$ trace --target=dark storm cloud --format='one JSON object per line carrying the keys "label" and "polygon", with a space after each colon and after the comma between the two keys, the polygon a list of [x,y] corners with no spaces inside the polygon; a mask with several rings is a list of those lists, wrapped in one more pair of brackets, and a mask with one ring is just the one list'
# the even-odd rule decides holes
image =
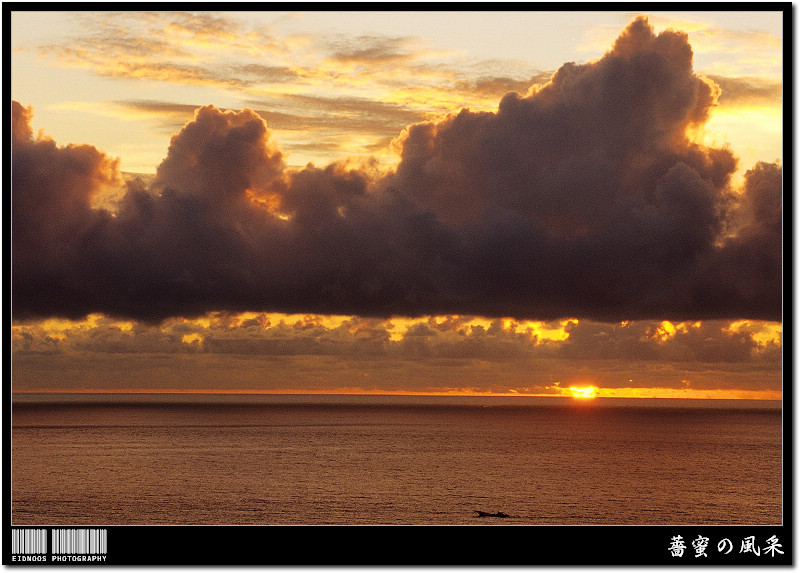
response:
{"label": "dark storm cloud", "polygon": [[586,65],[565,64],[548,83],[527,96],[509,92],[495,113],[462,111],[437,123],[413,124],[399,141],[401,161],[394,173],[378,179],[341,163],[289,172],[261,117],[248,109],[237,113],[206,106],[175,136],[150,188],[131,182],[116,214],[93,208],[90,200],[112,177],[115,165],[89,145],[61,147],[32,135],[29,110],[14,102],[13,181],[13,307],[16,318],[57,314],[74,318],[95,311],[153,321],[176,315],[197,315],[212,310],[252,310],[371,315],[471,314],[549,319],[566,316],[607,320],[647,318],[781,318],[781,167],[761,163],[748,173],[741,199],[729,187],[737,160],[729,150],[704,147],[687,141],[685,129],[705,122],[718,94],[718,86],[692,73],[692,51],[684,34],[668,31],[655,36],[645,19],[634,20],[603,59]]}

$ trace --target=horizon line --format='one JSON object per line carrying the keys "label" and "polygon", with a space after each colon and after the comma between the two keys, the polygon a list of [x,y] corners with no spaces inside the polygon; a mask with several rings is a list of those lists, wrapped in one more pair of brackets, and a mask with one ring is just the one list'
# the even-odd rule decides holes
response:
{"label": "horizon line", "polygon": [[[69,389],[61,388],[34,388],[30,389],[12,389],[10,394],[110,394],[203,395],[267,395],[362,396],[420,396],[443,397],[505,397],[536,398],[573,398],[569,393],[476,392],[472,391],[447,392],[423,391],[374,391],[339,389],[321,391],[317,390],[275,390],[253,389],[181,389],[169,388],[153,389],[131,388],[122,389],[92,388]],[[744,390],[722,389],[716,390],[637,388],[597,388],[596,398],[665,399],[696,400],[740,400],[783,401],[782,391],[766,390]],[[569,388],[562,388],[564,392],[569,392]]]}

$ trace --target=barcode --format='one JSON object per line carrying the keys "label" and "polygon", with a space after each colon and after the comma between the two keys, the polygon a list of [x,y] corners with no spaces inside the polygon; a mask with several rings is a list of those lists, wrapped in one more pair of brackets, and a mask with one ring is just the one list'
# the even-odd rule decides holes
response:
{"label": "barcode", "polygon": [[12,554],[22,554],[26,555],[35,554],[47,554],[47,529],[12,529]]}
{"label": "barcode", "polygon": [[107,554],[107,529],[52,529],[52,554],[57,555],[68,554],[73,555],[96,554]]}

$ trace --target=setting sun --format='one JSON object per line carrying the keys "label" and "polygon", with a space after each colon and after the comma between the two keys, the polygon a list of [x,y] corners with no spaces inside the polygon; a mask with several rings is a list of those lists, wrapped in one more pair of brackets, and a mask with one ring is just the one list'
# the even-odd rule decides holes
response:
{"label": "setting sun", "polygon": [[597,393],[597,389],[595,386],[579,387],[574,387],[574,386],[569,389],[571,393],[572,397],[580,399],[592,399],[596,397]]}

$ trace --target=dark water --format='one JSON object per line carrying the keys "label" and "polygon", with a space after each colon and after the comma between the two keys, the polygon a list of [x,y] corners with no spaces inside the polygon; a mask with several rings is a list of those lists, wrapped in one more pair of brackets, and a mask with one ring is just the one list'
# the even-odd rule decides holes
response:
{"label": "dark water", "polygon": [[[596,400],[588,404],[556,399],[527,403],[486,399],[443,400],[284,398],[199,399],[207,403],[186,403],[164,397],[115,402],[83,399],[83,403],[16,402],[12,418],[12,524],[484,524],[488,521],[509,524],[777,524],[782,522],[782,415],[779,408],[710,407],[708,402],[692,402],[692,407],[636,402]],[[510,519],[476,518],[474,511],[505,512]]]}

